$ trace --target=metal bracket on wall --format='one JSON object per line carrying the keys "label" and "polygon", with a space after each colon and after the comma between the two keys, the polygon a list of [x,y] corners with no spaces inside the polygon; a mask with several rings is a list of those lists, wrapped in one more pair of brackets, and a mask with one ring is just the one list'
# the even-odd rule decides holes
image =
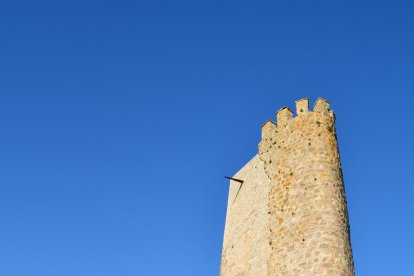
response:
{"label": "metal bracket on wall", "polygon": [[239,193],[244,182],[244,180],[236,179],[231,177],[223,176],[227,179],[235,181],[240,183],[240,185],[235,197],[233,201],[233,203],[234,203]]}

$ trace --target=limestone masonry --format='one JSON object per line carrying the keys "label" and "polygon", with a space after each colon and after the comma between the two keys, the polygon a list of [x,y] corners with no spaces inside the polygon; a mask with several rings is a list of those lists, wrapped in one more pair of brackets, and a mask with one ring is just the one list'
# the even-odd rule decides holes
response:
{"label": "limestone masonry", "polygon": [[309,99],[301,99],[296,102],[296,110],[297,116],[293,117],[293,112],[285,106],[276,113],[277,124],[269,119],[262,127],[262,137],[257,154],[233,177],[244,181],[242,185],[235,181],[230,181],[230,185],[220,272],[220,276],[305,275],[354,275],[354,271],[347,210],[343,179],[336,135],[334,112],[329,109],[329,103],[320,97],[314,105],[313,111],[309,111]]}

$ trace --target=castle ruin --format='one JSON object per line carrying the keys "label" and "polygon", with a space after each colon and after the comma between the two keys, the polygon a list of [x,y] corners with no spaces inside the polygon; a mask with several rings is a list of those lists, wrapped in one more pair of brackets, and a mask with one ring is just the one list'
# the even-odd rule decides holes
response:
{"label": "castle ruin", "polygon": [[220,272],[220,276],[303,275],[328,275],[343,276],[354,275],[354,270],[345,193],[336,133],[334,112],[330,110],[328,101],[318,98],[311,112],[309,108],[309,99],[296,100],[296,117],[289,108],[284,107],[276,113],[277,123],[270,120],[262,125],[262,136],[258,152],[233,178],[240,181],[231,180],[230,185]]}

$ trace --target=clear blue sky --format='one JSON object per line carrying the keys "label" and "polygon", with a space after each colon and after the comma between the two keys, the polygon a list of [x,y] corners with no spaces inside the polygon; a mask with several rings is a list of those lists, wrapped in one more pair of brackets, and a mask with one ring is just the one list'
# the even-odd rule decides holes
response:
{"label": "clear blue sky", "polygon": [[353,248],[357,275],[413,275],[414,221],[413,195],[414,119],[414,22],[412,1],[63,1],[19,1],[3,0],[0,6],[0,276],[122,276],[149,275],[206,276],[218,274],[227,200],[228,183],[222,176],[233,174],[257,152],[261,124],[283,105],[294,106],[294,100],[308,96],[313,102],[319,95],[328,99],[335,111],[349,207]]}

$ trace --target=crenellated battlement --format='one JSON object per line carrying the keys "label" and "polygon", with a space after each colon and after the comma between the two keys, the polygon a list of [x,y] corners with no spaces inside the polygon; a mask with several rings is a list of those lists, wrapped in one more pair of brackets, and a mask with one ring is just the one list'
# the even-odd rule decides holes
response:
{"label": "crenellated battlement", "polygon": [[314,108],[313,108],[315,112],[329,112],[330,110],[330,103],[328,101],[321,97],[319,97],[314,104]]}
{"label": "crenellated battlement", "polygon": [[315,102],[313,106],[313,110],[309,110],[309,99],[307,98],[300,99],[295,102],[296,108],[296,115],[289,107],[285,106],[283,107],[276,112],[276,121],[268,120],[262,125],[262,137],[267,136],[266,133],[268,133],[270,128],[275,130],[280,127],[285,127],[294,120],[299,117],[310,115],[316,112],[331,118],[334,118],[334,113],[330,109],[330,103],[320,96]]}
{"label": "crenellated battlement", "polygon": [[262,126],[262,140],[265,137],[272,137],[272,134],[274,134],[276,130],[277,127],[275,122],[271,120],[267,120]]}
{"label": "crenellated battlement", "polygon": [[289,120],[291,120],[293,117],[293,112],[290,108],[286,107],[283,107],[276,112],[277,124],[278,125],[284,126],[288,124]]}
{"label": "crenellated battlement", "polygon": [[294,103],[296,103],[296,111],[297,115],[303,115],[309,112],[309,100],[308,98],[305,98],[298,100]]}
{"label": "crenellated battlement", "polygon": [[295,102],[296,106],[296,114],[288,107],[283,107],[276,112],[276,121],[268,120],[262,125],[262,138],[259,147],[259,152],[267,152],[277,141],[290,139],[289,137],[295,136],[294,131],[297,135],[298,132],[302,133],[301,137],[307,136],[305,129],[313,132],[315,127],[318,127],[318,133],[327,132],[334,134],[335,130],[335,117],[333,111],[330,110],[330,105],[328,101],[320,97],[315,102],[311,111],[309,108],[309,98],[304,98],[300,99]]}

